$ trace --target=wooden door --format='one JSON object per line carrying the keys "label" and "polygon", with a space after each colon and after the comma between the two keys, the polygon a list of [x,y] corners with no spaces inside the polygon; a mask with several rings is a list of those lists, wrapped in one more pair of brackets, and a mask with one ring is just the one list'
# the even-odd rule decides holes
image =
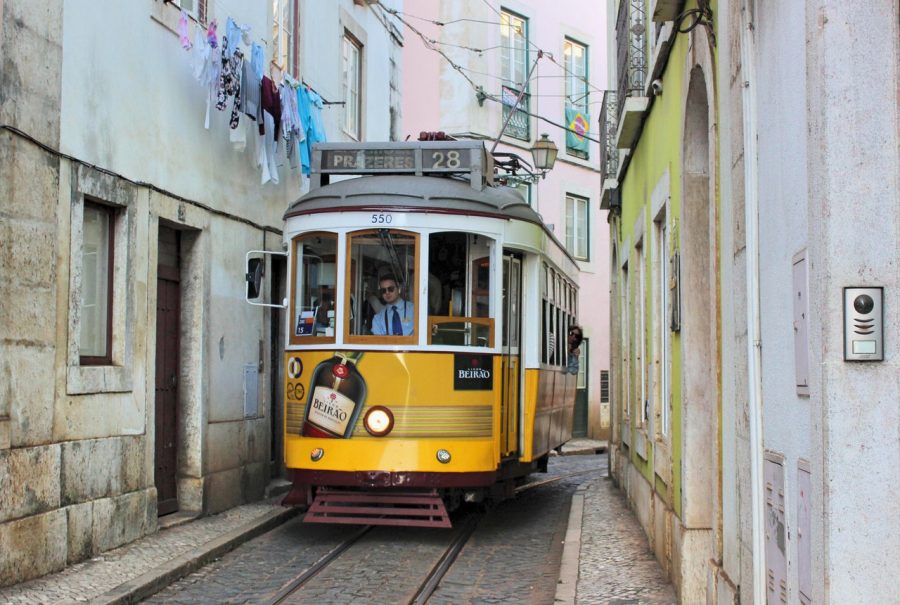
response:
{"label": "wooden door", "polygon": [[155,409],[155,481],[158,499],[158,512],[160,516],[178,511],[176,479],[177,471],[177,398],[180,341],[179,334],[180,294],[178,251],[178,232],[164,227],[160,227],[159,242],[159,262],[157,274]]}

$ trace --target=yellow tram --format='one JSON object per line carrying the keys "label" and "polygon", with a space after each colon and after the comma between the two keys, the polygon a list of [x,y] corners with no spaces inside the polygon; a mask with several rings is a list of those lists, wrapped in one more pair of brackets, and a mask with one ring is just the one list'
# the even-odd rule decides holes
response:
{"label": "yellow tram", "polygon": [[545,471],[549,452],[571,437],[576,377],[566,373],[566,332],[577,318],[577,264],[515,189],[494,185],[493,160],[480,141],[433,141],[377,144],[322,144],[314,147],[310,192],[289,206],[285,218],[288,270],[284,457],[294,487],[285,502],[308,507],[306,521],[407,525],[450,526],[447,511],[462,502],[509,497],[518,478],[537,470]]}

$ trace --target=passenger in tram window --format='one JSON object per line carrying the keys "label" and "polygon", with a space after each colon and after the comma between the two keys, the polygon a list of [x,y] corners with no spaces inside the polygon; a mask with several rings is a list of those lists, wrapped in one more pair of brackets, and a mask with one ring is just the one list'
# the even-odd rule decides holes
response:
{"label": "passenger in tram window", "polygon": [[403,299],[400,285],[393,275],[384,275],[379,280],[379,289],[384,305],[384,309],[374,315],[372,322],[372,331],[373,335],[408,336],[413,334],[415,325],[415,312],[413,303]]}
{"label": "passenger in tram window", "polygon": [[323,289],[315,310],[315,335],[323,335],[333,336],[334,320],[335,316],[334,311],[334,304],[332,295]]}
{"label": "passenger in tram window", "polygon": [[580,326],[574,325],[569,328],[568,335],[568,355],[567,372],[571,374],[578,374],[579,366],[580,346],[583,340],[583,332]]}

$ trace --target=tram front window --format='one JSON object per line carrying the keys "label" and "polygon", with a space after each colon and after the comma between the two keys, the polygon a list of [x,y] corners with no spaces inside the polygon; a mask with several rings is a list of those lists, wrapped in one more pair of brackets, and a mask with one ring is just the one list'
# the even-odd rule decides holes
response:
{"label": "tram front window", "polygon": [[348,235],[350,244],[349,281],[349,303],[351,310],[348,331],[350,336],[371,336],[411,341],[414,337],[417,322],[416,293],[416,266],[418,237],[414,234],[396,230],[380,229],[352,233]]}
{"label": "tram front window", "polygon": [[457,232],[432,233],[429,238],[428,305],[429,344],[436,345],[469,346],[493,346],[494,321],[491,311],[491,258],[494,241],[486,236]]}
{"label": "tram front window", "polygon": [[292,287],[293,297],[292,303],[293,319],[291,338],[291,343],[303,343],[315,338],[324,338],[333,341],[335,334],[335,323],[337,315],[337,300],[335,296],[337,238],[336,234],[318,233],[300,235],[293,240],[295,261]]}

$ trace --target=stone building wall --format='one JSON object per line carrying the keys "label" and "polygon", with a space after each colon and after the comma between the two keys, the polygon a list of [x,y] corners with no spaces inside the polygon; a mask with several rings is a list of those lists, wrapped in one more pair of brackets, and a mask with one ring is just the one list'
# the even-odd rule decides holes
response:
{"label": "stone building wall", "polygon": [[[180,240],[178,370],[170,379],[177,384],[176,458],[177,509],[185,513],[210,514],[262,497],[272,474],[278,472],[281,452],[273,450],[273,392],[279,391],[280,377],[270,362],[281,338],[271,330],[278,311],[247,305],[244,300],[244,254],[249,250],[282,251],[282,211],[304,191],[300,174],[283,166],[280,184],[261,184],[251,149],[242,153],[230,142],[226,113],[213,111],[211,129],[203,128],[206,93],[194,80],[176,32],[179,12],[172,3],[156,0],[108,4],[102,19],[84,4],[57,0],[2,0],[0,20],[0,586],[42,575],[157,530],[158,497],[155,480],[158,286],[161,230],[175,230]],[[386,141],[390,136],[389,78],[382,78],[391,57],[399,67],[399,30],[390,33],[368,6],[342,0],[320,14],[316,3],[298,2],[301,27],[336,32],[315,49],[300,48],[304,79],[331,101],[340,97],[340,28],[352,26],[368,42],[365,66],[370,72],[363,138]],[[86,199],[112,209],[114,238],[111,363],[89,366],[80,362],[83,220]],[[272,31],[272,2],[257,1],[224,7],[208,2],[222,34],[227,16],[249,25],[257,40]],[[343,140],[340,109],[330,108],[323,115],[330,141]]]}

